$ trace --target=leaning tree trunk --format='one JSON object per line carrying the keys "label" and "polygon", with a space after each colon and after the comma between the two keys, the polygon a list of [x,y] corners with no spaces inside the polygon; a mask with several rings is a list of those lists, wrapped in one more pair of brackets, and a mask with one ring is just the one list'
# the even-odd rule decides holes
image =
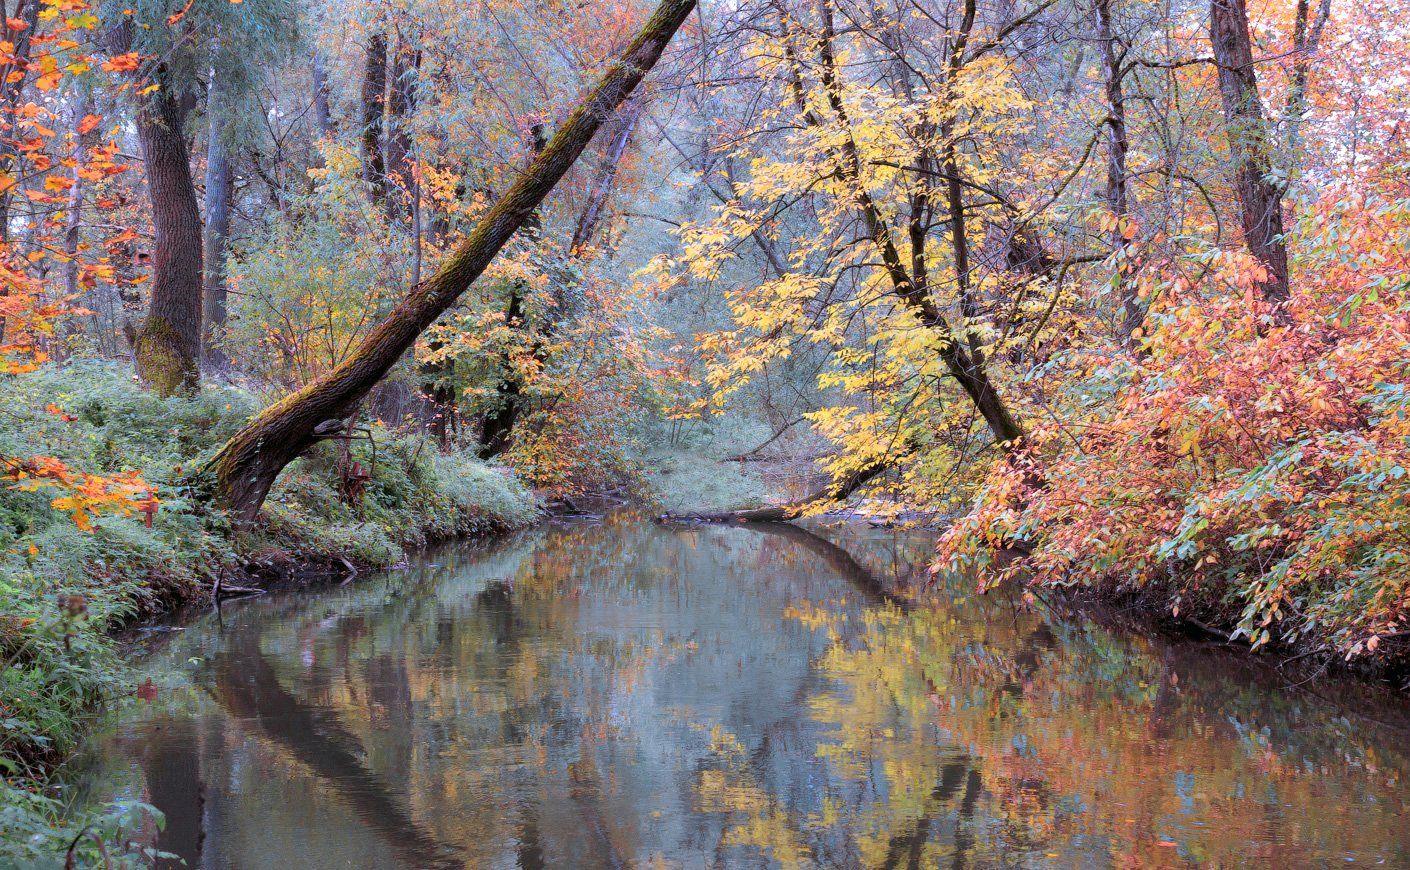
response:
{"label": "leaning tree trunk", "polygon": [[1247,247],[1270,273],[1260,288],[1265,299],[1276,305],[1289,299],[1288,255],[1283,239],[1282,186],[1273,176],[1272,144],[1265,121],[1254,68],[1245,0],[1211,0],[1210,36],[1219,82],[1234,173],[1234,183],[1240,206],[1240,215]]}
{"label": "leaning tree trunk", "polygon": [[340,366],[262,412],[222,447],[212,462],[218,501],[242,522],[253,521],[276,477],[286,465],[319,440],[342,429],[342,417],[376,385],[436,318],[456,302],[574,163],[602,122],[629,96],[660,57],[670,39],[695,7],[695,0],[663,0],[635,38],[563,124],[550,143],[483,218],[433,277],[415,287]]}
{"label": "leaning tree trunk", "polygon": [[136,124],[144,161],[155,230],[151,298],[148,313],[135,335],[135,348],[139,377],[161,396],[198,391],[202,317],[202,220],[190,168],[190,157],[184,130],[188,107],[183,97],[176,93],[160,70],[157,77],[164,87],[142,99],[137,112]]}

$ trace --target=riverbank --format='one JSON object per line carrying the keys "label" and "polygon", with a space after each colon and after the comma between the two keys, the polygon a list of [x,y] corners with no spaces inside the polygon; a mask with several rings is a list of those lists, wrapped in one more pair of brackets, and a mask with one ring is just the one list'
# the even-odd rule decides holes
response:
{"label": "riverbank", "polygon": [[309,573],[344,574],[398,564],[410,549],[438,539],[492,534],[530,524],[538,513],[532,494],[507,471],[464,454],[441,455],[427,439],[372,425],[353,443],[323,445],[288,468],[267,503],[264,522],[254,530],[238,533],[187,486],[191,475],[258,406],[257,398],[239,389],[210,384],[197,398],[162,400],[140,389],[123,367],[84,363],[7,378],[0,385],[0,406],[9,409],[0,447],[7,456],[54,456],[73,468],[99,474],[137,470],[155,489],[160,508],[152,515],[99,516],[86,531],[48,504],[51,495],[0,488],[0,754],[0,863],[22,863],[61,853],[85,826],[114,836],[120,826],[132,830],[134,808],[116,806],[106,818],[64,818],[64,798],[50,789],[51,772],[71,753],[102,708],[137,694],[114,648],[113,632],[186,604],[263,588]]}

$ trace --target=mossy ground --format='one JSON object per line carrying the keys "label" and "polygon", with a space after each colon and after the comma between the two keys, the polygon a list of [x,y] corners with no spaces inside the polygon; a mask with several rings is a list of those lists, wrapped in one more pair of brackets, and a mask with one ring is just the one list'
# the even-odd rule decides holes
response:
{"label": "mossy ground", "polygon": [[[92,717],[109,701],[133,693],[111,639],[114,628],[206,596],[219,575],[248,584],[250,568],[350,562],[366,568],[394,564],[412,547],[436,538],[513,528],[531,523],[537,511],[531,494],[507,471],[464,454],[442,455],[424,437],[399,434],[374,424],[369,437],[352,443],[352,457],[372,474],[358,503],[350,504],[337,490],[338,444],[323,445],[289,467],[270,496],[264,524],[241,535],[188,486],[196,471],[259,405],[241,390],[209,385],[195,397],[161,399],[142,389],[129,370],[110,364],[82,362],[0,380],[0,401],[7,418],[0,435],[0,455],[21,457],[52,454],[76,469],[108,474],[135,468],[158,489],[161,507],[149,529],[140,516],[99,518],[92,533],[78,530],[67,516],[50,508],[48,495],[0,488],[0,711],[0,866],[59,864],[70,841],[87,825],[102,838],[123,826],[132,831],[133,807],[115,807],[103,818],[67,818],[62,798],[47,787],[52,768],[73,751]],[[96,848],[97,838],[83,839],[83,848]]]}

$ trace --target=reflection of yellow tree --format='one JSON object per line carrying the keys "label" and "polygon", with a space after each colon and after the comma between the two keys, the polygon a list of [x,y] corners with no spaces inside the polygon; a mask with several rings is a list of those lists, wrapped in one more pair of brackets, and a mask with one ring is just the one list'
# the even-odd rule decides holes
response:
{"label": "reflection of yellow tree", "polygon": [[789,814],[751,772],[747,750],[737,737],[716,725],[710,732],[710,748],[722,766],[701,770],[696,787],[697,808],[699,812],[728,815],[732,820],[722,831],[720,846],[725,847],[750,846],[769,854],[786,868],[805,866],[812,854],[804,844]]}
{"label": "reflection of yellow tree", "polygon": [[[839,781],[881,777],[872,800],[829,810],[856,834],[865,864],[880,867],[901,829],[936,812],[929,798],[947,757],[935,747],[936,733],[966,751],[985,787],[985,811],[998,827],[976,850],[1003,850],[1005,859],[1078,857],[1093,843],[1105,842],[1106,857],[1140,866],[1175,862],[1236,863],[1248,856],[1298,863],[1345,856],[1345,830],[1393,830],[1407,807],[1399,794],[1407,759],[1383,757],[1372,742],[1332,723],[1307,734],[1286,726],[1297,717],[1297,701],[1242,692],[1223,670],[1228,662],[1185,650],[1131,652],[1129,639],[1048,623],[1036,612],[997,618],[973,602],[946,609],[874,610],[864,616],[860,637],[835,641],[821,663],[836,688],[813,701],[812,716],[836,729],[818,751]],[[965,840],[958,830],[952,843],[931,842],[926,854],[937,855]],[[1357,800],[1357,782],[1393,800]]]}

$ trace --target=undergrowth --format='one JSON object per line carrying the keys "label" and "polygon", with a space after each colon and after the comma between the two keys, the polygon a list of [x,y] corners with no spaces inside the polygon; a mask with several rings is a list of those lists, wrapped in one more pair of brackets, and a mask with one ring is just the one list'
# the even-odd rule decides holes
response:
{"label": "undergrowth", "polygon": [[[113,644],[113,629],[206,595],[217,577],[241,577],[250,563],[277,568],[346,561],[365,567],[389,566],[426,540],[519,527],[532,521],[536,511],[532,496],[508,471],[463,454],[441,455],[427,439],[374,424],[340,456],[342,443],[324,444],[289,467],[269,499],[264,524],[240,535],[190,489],[194,473],[258,406],[254,398],[237,389],[209,384],[196,398],[159,399],[142,390],[123,367],[87,360],[0,380],[0,404],[6,421],[0,432],[0,455],[48,455],[97,474],[138,470],[156,489],[161,508],[151,516],[100,516],[90,532],[81,530],[42,493],[0,488],[0,787],[0,866],[55,865],[73,843],[81,862],[116,858],[126,837],[135,831],[148,807],[114,804],[99,815],[73,818],[50,781],[53,768],[75,749],[92,717],[110,702],[132,698],[133,690]],[[371,475],[359,497],[350,499],[338,490],[338,467],[351,458]]]}

